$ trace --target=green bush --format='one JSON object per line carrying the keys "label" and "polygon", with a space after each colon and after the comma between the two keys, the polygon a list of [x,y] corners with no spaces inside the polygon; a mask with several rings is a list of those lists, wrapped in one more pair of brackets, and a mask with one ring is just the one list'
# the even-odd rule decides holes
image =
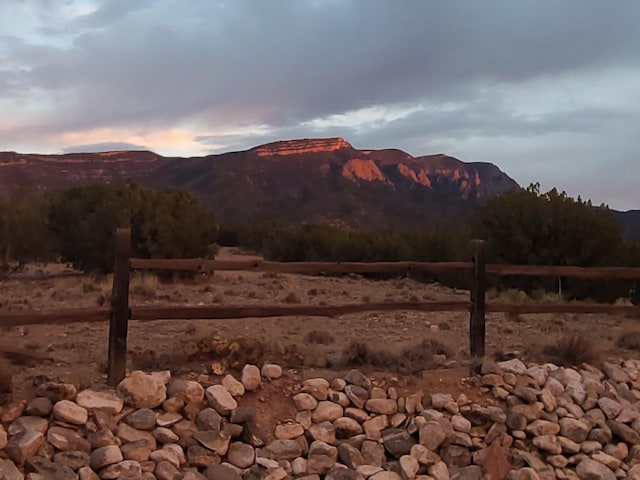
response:
{"label": "green bush", "polygon": [[49,198],[48,225],[57,239],[62,258],[81,270],[105,273],[112,271],[114,255],[114,234],[117,227],[132,227],[132,255],[145,258],[178,258],[207,257],[210,245],[214,242],[216,229],[213,216],[201,202],[187,191],[176,189],[158,191],[131,184],[116,186],[98,184],[68,189],[53,193]]}

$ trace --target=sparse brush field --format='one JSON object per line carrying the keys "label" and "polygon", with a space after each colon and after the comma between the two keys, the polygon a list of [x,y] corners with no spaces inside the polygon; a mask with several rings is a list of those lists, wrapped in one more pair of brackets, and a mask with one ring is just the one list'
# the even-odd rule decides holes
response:
{"label": "sparse brush field", "polygon": [[[343,368],[364,363],[376,370],[415,375],[423,369],[468,366],[468,314],[451,312],[429,313],[399,311],[360,313],[337,318],[294,317],[261,319],[130,322],[128,368],[169,369],[177,374],[189,372],[202,373],[238,368],[249,362],[273,361],[301,369]],[[424,284],[408,278],[375,281],[356,276],[327,277],[239,272],[217,272],[212,277],[192,280],[162,280],[150,273],[133,273],[130,288],[132,305],[287,304],[331,305],[393,301],[465,300],[469,292],[450,289],[436,284]],[[588,352],[590,362],[611,356],[637,356],[640,349],[640,319],[599,315],[517,315],[491,314],[487,320],[487,346],[489,354],[501,358],[516,355],[521,358],[542,361],[583,361],[573,350]],[[14,390],[27,391],[40,374],[85,386],[103,382],[107,353],[108,324],[100,324],[80,323],[55,326],[31,326],[2,329],[0,344],[48,355],[51,361],[13,365]],[[92,307],[110,304],[111,277],[97,278],[79,275],[53,278],[37,278],[32,268],[29,274],[0,280],[0,311]],[[491,293],[488,298],[517,303],[551,300],[544,298],[532,300],[520,292]],[[239,255],[226,250],[221,253],[222,258]],[[0,378],[7,368],[0,363]]]}

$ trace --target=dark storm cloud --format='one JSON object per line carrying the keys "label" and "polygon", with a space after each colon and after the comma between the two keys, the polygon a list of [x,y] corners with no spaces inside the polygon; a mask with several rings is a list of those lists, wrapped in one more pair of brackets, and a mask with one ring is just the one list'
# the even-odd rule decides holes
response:
{"label": "dark storm cloud", "polygon": [[603,2],[565,1],[463,1],[455,2],[311,1],[267,2],[234,1],[225,3],[164,1],[139,3],[121,1],[103,2],[95,13],[76,19],[72,25],[100,26],[77,37],[72,45],[43,60],[37,53],[21,52],[21,57],[35,59],[24,83],[44,89],[62,89],[61,80],[76,92],[61,123],[68,126],[145,122],[162,124],[198,115],[215,122],[288,124],[378,104],[419,101],[426,98],[463,99],[477,96],[484,85],[499,82],[515,82],[582,69],[602,68],[620,63],[637,62],[640,4],[625,2],[627,8],[613,8]]}
{"label": "dark storm cloud", "polygon": [[[137,0],[25,0],[17,11],[0,2],[0,28],[10,13],[19,25],[29,7],[37,25],[26,25],[24,35],[0,35],[0,105],[4,111],[31,112],[18,127],[0,116],[0,140],[22,139],[93,130],[134,132],[130,138],[119,134],[116,138],[137,142],[147,132],[169,129],[193,130],[196,144],[212,151],[240,149],[279,139],[319,136],[342,136],[359,148],[400,147],[415,155],[445,151],[466,160],[494,161],[525,184],[540,177],[553,181],[563,171],[573,172],[567,182],[595,195],[612,193],[594,188],[601,179],[599,166],[608,161],[608,171],[627,171],[636,180],[634,165],[637,136],[632,127],[640,117],[640,88],[631,82],[640,75],[640,1],[621,0],[613,4],[596,0],[459,0],[452,2],[417,0],[283,0],[276,2],[249,0]],[[368,108],[407,113],[335,123],[332,118]],[[562,160],[543,162],[554,154]],[[101,140],[95,135],[83,143]],[[640,205],[640,192],[632,199]]]}

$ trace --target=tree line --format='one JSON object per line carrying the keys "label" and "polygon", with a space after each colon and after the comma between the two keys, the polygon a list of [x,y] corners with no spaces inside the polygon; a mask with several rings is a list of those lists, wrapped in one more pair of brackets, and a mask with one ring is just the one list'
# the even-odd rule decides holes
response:
{"label": "tree line", "polygon": [[94,184],[55,191],[43,196],[35,196],[23,189],[19,189],[0,201],[0,249],[5,271],[13,261],[19,265],[27,262],[59,259],[73,264],[75,268],[88,272],[107,273],[112,270],[114,259],[114,234],[117,227],[130,227],[132,231],[132,255],[144,258],[181,258],[209,256],[215,241],[217,228],[214,216],[202,202],[188,191],[181,189],[154,190],[131,183],[121,185]]}
{"label": "tree line", "polygon": [[[640,243],[625,239],[618,224],[609,209],[553,189],[542,193],[538,184],[493,198],[479,206],[469,222],[455,228],[427,225],[404,231],[394,230],[358,231],[324,225],[287,225],[268,223],[247,225],[217,224],[214,215],[201,200],[188,191],[180,189],[153,190],[131,183],[121,185],[96,184],[69,188],[37,196],[22,188],[0,201],[0,263],[5,267],[26,262],[59,259],[87,272],[109,272],[113,265],[114,230],[121,225],[132,228],[132,255],[144,258],[170,258],[213,257],[218,245],[243,247],[260,253],[272,261],[467,261],[471,257],[470,240],[477,237],[487,240],[487,260],[492,263],[593,266],[640,266]],[[622,296],[640,297],[637,286],[633,282],[516,277],[490,279],[497,288],[515,287],[531,292],[537,289],[558,290],[570,298],[591,298],[610,301]],[[425,279],[463,287],[468,283],[465,275],[453,274],[428,275]]]}

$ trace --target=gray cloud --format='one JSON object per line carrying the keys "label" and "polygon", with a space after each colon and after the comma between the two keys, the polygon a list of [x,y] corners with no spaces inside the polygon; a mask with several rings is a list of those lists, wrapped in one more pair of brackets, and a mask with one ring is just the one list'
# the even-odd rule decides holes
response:
{"label": "gray cloud", "polygon": [[[522,182],[548,177],[560,185],[560,174],[580,165],[565,182],[590,194],[612,198],[613,193],[596,189],[604,156],[617,169],[630,169],[637,137],[630,127],[640,118],[640,90],[629,82],[640,73],[640,2],[621,0],[615,7],[597,0],[485,0],[433,1],[283,0],[276,4],[261,1],[99,0],[95,11],[74,16],[60,14],[58,3],[50,0],[25,0],[36,25],[22,35],[0,36],[0,104],[17,109],[36,94],[48,101],[31,107],[34,111],[20,137],[104,128],[143,130],[190,127],[205,150],[239,149],[282,138],[341,135],[360,148],[400,147],[415,155],[444,151],[468,160],[494,161]],[[382,118],[344,126],[326,119],[368,107],[415,110],[394,120]],[[0,138],[7,142],[16,133],[0,123]],[[0,17],[16,13],[0,2]],[[83,0],[73,0],[64,4],[80,10]],[[640,206],[640,193],[631,200]],[[240,135],[244,130],[260,133]]]}
{"label": "gray cloud", "polygon": [[69,146],[62,149],[61,153],[83,153],[100,152],[134,150],[149,150],[149,148],[144,146],[125,142],[100,142],[102,143]]}

